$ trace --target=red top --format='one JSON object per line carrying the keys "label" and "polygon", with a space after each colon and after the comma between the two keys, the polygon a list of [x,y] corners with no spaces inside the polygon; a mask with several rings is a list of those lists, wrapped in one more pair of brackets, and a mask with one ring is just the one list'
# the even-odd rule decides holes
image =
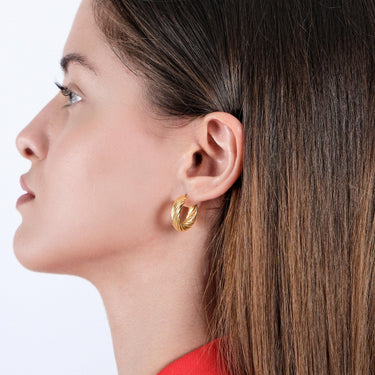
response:
{"label": "red top", "polygon": [[205,345],[189,353],[173,362],[162,370],[158,375],[228,375],[227,373],[219,370],[217,353],[218,354],[217,348],[217,344],[219,339]]}

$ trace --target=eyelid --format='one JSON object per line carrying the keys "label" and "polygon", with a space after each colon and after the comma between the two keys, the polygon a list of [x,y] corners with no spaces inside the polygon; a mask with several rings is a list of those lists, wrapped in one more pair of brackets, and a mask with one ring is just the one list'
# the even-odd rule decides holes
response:
{"label": "eyelid", "polygon": [[[68,107],[78,103],[82,101],[82,96],[73,91],[68,87],[61,84],[55,81],[55,84],[61,92],[62,95],[68,97],[69,99],[69,104],[67,104],[63,107]],[[79,99],[79,100],[72,102],[72,96],[80,98]]]}

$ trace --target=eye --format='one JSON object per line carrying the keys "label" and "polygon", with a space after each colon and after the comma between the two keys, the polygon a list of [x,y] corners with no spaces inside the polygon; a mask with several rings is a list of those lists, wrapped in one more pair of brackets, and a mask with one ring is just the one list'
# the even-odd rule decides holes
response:
{"label": "eye", "polygon": [[81,101],[82,99],[81,97],[72,91],[67,87],[62,85],[57,82],[55,82],[56,86],[58,87],[62,94],[64,96],[68,97],[70,103],[65,106],[69,106],[77,103]]}

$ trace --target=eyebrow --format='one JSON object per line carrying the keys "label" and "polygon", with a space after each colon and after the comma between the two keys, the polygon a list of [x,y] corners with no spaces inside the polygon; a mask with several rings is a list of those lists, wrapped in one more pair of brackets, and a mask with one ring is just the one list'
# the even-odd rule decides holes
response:
{"label": "eyebrow", "polygon": [[60,65],[63,71],[66,73],[68,72],[68,67],[71,62],[75,62],[79,64],[85,68],[91,71],[97,75],[97,72],[93,66],[88,60],[85,56],[78,53],[71,53],[62,57],[60,61]]}

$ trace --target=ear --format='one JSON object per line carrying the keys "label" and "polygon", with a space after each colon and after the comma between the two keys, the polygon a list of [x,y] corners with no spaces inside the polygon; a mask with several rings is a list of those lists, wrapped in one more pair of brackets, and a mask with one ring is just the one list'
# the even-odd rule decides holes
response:
{"label": "ear", "polygon": [[196,204],[205,201],[212,200],[221,196],[233,185],[240,175],[242,170],[244,139],[243,126],[239,120],[230,114],[223,112],[213,112],[201,118],[197,119],[197,125],[193,129],[194,134],[191,138],[191,143],[185,155],[181,160],[186,160],[180,170],[180,177],[185,188],[185,192],[188,196],[187,204]]}

